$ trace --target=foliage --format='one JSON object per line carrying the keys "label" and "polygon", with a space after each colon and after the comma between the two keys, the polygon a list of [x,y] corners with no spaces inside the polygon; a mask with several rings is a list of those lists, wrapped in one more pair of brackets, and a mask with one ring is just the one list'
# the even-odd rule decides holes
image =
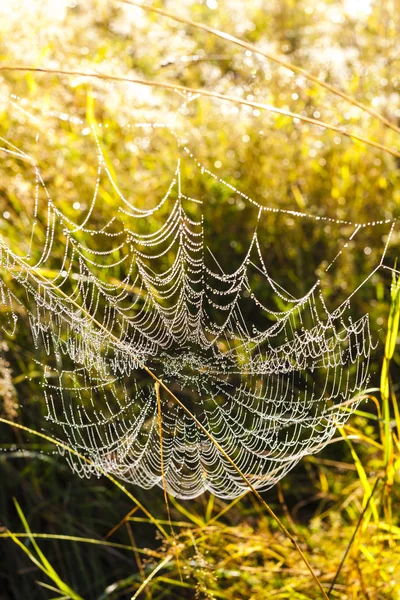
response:
{"label": "foliage", "polygon": [[[2,490],[0,496],[1,535],[0,592],[6,599],[63,597],[105,600],[135,596],[153,598],[319,598],[318,590],[288,540],[249,494],[231,507],[208,495],[190,503],[169,499],[169,511],[161,491],[129,490],[152,518],[111,482],[107,480],[76,480],[54,450],[53,442],[1,423]],[[371,370],[376,373],[356,415],[321,454],[304,460],[281,484],[263,496],[296,535],[327,591],[366,506],[365,512],[331,595],[335,598],[400,598],[399,507],[400,416],[397,402],[399,353],[394,346],[398,335],[399,282],[393,279],[390,313],[390,271],[381,269],[354,299],[353,315],[370,312],[375,337],[388,340],[378,347]],[[161,80],[266,103],[357,132],[392,148],[398,147],[398,134],[370,115],[282,67],[190,27],[104,0],[87,3],[21,2],[14,0],[0,7],[0,52],[2,64],[31,64]],[[270,205],[356,222],[395,218],[400,203],[398,158],[328,130],[254,108],[204,98],[190,103],[179,130],[203,162],[242,190]],[[40,159],[47,186],[65,213],[74,216],[89,203],[96,175],[95,148],[87,133],[88,127],[102,125],[101,138],[109,165],[125,192],[134,188],[138,205],[158,201],[176,164],[176,142],[161,129],[153,138],[128,128],[130,121],[162,121],[182,103],[178,95],[137,86],[72,77],[5,71],[1,73],[0,133]],[[373,2],[370,11],[351,13],[357,3],[301,1],[243,2],[232,0],[212,11],[211,3],[183,3],[170,9],[236,35],[309,71],[397,121],[400,81],[395,70],[399,14],[390,3]],[[330,223],[324,228],[310,227],[272,215],[260,226],[270,248],[269,267],[285,287],[299,295],[309,289],[349,232]],[[2,417],[40,432],[45,412],[37,366],[22,329],[2,347],[0,371]],[[332,305],[358,287],[380,259],[386,232],[376,227],[352,241],[348,253],[338,259],[330,277],[324,280],[324,293]],[[25,167],[3,157],[0,185],[0,234],[17,247],[30,243],[21,237],[34,201],[34,191],[23,176]],[[213,180],[199,180],[189,168],[183,173],[195,197],[205,197],[213,206],[215,217],[209,225],[210,243],[224,249],[235,237],[238,261],[253,223],[233,219],[241,201],[225,196]],[[43,141],[41,108],[85,119],[85,128],[54,119],[50,135]],[[105,213],[98,215],[99,227],[117,202],[111,188],[100,188]],[[399,252],[396,231],[384,263],[392,267]],[[55,269],[62,257],[54,255]],[[15,409],[15,397],[23,408]]]}

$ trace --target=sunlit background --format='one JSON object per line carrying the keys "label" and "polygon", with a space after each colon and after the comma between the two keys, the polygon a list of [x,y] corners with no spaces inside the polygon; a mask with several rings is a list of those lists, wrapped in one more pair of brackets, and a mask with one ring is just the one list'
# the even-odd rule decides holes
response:
{"label": "sunlit background", "polygon": [[[142,207],[154,206],[163,196],[180,158],[186,194],[205,202],[208,242],[225,270],[241,261],[255,225],[242,198],[219,183],[218,176],[264,206],[321,217],[309,226],[291,214],[284,217],[272,213],[258,226],[270,274],[296,297],[307,292],[319,277],[328,307],[334,308],[367,280],[352,300],[351,313],[355,320],[368,313],[376,349],[372,357],[370,386],[377,397],[389,313],[391,270],[381,269],[368,278],[380,260],[388,237],[388,228],[371,225],[360,231],[326,274],[327,267],[354,230],[340,220],[355,224],[398,219],[400,206],[399,162],[400,135],[358,106],[307,79],[302,69],[400,126],[400,86],[399,63],[400,7],[399,0],[259,0],[153,1],[154,5],[229,33],[278,58],[277,62],[197,29],[125,3],[106,0],[3,0],[0,4],[0,66],[26,66],[28,71],[0,70],[0,135],[24,151],[39,165],[49,194],[60,211],[78,223],[90,206],[97,174],[95,126],[120,189]],[[163,581],[156,580],[146,598],[155,600],[193,597],[262,600],[269,598],[318,598],[287,543],[249,498],[231,508],[225,520],[206,525],[227,503],[205,496],[193,502],[173,505],[173,520],[190,522],[182,535],[184,577],[180,579],[180,566],[173,559]],[[265,498],[301,532],[321,573],[331,574],[337,567],[369,495],[375,474],[382,474],[382,420],[370,398],[345,432],[347,443],[339,437],[317,457],[308,457]],[[19,532],[22,527],[11,498],[16,495],[34,531],[103,539],[133,507],[106,480],[77,480],[50,446],[1,426],[0,436],[6,452],[1,456],[0,524]],[[157,563],[153,556],[125,555],[121,548],[101,548],[57,541],[45,547],[60,573],[86,600],[130,598]],[[343,571],[343,582],[331,598],[399,598],[398,494],[392,480],[393,505],[376,502],[380,512]],[[0,339],[0,415],[40,430],[44,427],[45,407],[36,357],[22,327],[13,339]],[[0,234],[16,250],[27,253],[35,240],[42,244],[38,227],[32,237],[36,180],[20,160],[0,155]],[[50,599],[54,593],[34,583],[42,576],[12,541],[0,539],[6,550],[0,562],[0,600]],[[168,555],[169,544],[162,545],[141,512],[109,538],[131,547],[158,549],[160,561]],[[231,96],[231,102],[199,96],[183,107],[183,93],[156,87],[85,77],[81,73],[109,75],[188,87]],[[168,520],[162,489],[147,492],[134,487],[136,497],[165,524]],[[103,187],[96,223],[100,230],[118,202],[111,185]],[[399,228],[393,230],[384,265],[393,268],[399,255]],[[185,145],[218,179],[200,173],[184,157]],[[179,142],[162,127],[150,133],[143,123],[164,124],[174,120]],[[264,104],[293,113],[296,117],[240,104],[235,99]],[[385,146],[381,150],[342,134],[341,128]],[[397,392],[400,358],[396,352],[392,363],[393,391]],[[254,277],[260,293],[280,311],[281,306]],[[74,71],[72,75],[33,72],[30,68]],[[56,269],[64,257],[56,242],[53,260]],[[303,122],[300,117],[312,118],[336,129]],[[295,65],[297,73],[282,66],[282,60]],[[142,228],[155,226],[151,219]]]}

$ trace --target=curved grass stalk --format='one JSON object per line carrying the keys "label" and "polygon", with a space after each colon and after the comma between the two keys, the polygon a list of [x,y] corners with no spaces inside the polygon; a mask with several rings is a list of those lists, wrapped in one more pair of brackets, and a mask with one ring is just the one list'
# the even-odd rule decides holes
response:
{"label": "curved grass stalk", "polygon": [[30,533],[28,532],[27,536],[31,542],[38,555],[38,559],[28,547],[24,545],[18,537],[10,531],[8,531],[8,535],[12,540],[29,558],[33,564],[58,586],[56,589],[44,583],[44,586],[63,594],[62,598],[73,600],[84,600],[80,595],[75,592],[61,579],[43,554]]}
{"label": "curved grass stalk", "polygon": [[73,542],[90,544],[130,551],[134,550],[140,553],[156,558],[161,558],[161,554],[149,549],[143,549],[131,546],[126,544],[122,544],[101,539],[89,538],[69,535],[57,534],[26,533],[18,533],[12,532],[12,536],[9,531],[3,533],[0,533],[0,539],[12,537],[19,538],[29,538],[49,540],[69,541]]}
{"label": "curved grass stalk", "polygon": [[259,49],[257,46],[246,42],[230,34],[184,17],[170,11],[132,0],[119,0],[119,2],[137,7],[149,12],[155,13],[204,31],[237,45],[255,54],[260,55],[297,74],[301,75],[308,80],[324,88],[365,112],[378,119],[385,125],[397,133],[400,133],[400,128],[394,123],[370,107],[358,101],[339,89],[331,85],[304,69],[280,58],[272,54]]}
{"label": "curved grass stalk", "polygon": [[58,574],[42,551],[32,534],[27,520],[17,500],[14,497],[14,504],[20,519],[31,543],[31,548],[24,545],[12,532],[8,532],[12,540],[25,552],[32,562],[54,582],[60,592],[64,594],[66,598],[70,598],[72,600],[84,600],[81,596],[69,587]]}
{"label": "curved grass stalk", "polygon": [[388,153],[400,159],[400,152],[373,140],[359,135],[342,127],[335,126],[314,118],[308,117],[270,105],[234,97],[203,89],[193,88],[161,81],[152,81],[139,78],[135,78],[75,70],[38,67],[28,65],[0,65],[0,71],[14,71],[39,73],[72,76],[79,76],[109,81],[139,84],[140,85],[190,94],[194,96],[202,96],[216,99],[254,108],[283,116],[323,128]]}
{"label": "curved grass stalk", "polygon": [[[157,386],[165,390],[168,394],[184,411],[230,464],[242,479],[284,534],[290,541],[300,556],[322,594],[323,598],[329,599],[320,581],[296,539],[285,526],[269,505],[265,501],[247,476],[240,469],[229,455],[214,438],[197,418],[186,406],[169,388],[165,383],[154,374],[152,370],[148,367],[124,344],[118,338],[81,306],[56,286],[33,267],[31,267],[22,259],[13,254],[13,259],[26,269],[27,273],[32,273],[77,308],[110,339],[119,347],[130,354],[137,361],[139,365],[154,381]],[[0,418],[0,422],[4,422],[21,428],[36,434],[48,441],[52,441],[65,449],[82,458],[90,464],[91,461],[66,445],[44,434],[34,432],[28,428]],[[160,530],[161,527],[145,508],[130,494],[120,482],[110,475],[105,473],[108,478],[134,500],[134,501],[157,526]],[[0,237],[0,245],[6,252],[10,252],[4,241]],[[170,537],[162,527],[163,534],[170,541]]]}
{"label": "curved grass stalk", "polygon": [[131,600],[136,600],[140,594],[146,587],[147,585],[163,567],[171,561],[173,557],[172,555],[167,555],[164,560],[160,562],[143,582],[134,595],[135,596],[132,596]]}

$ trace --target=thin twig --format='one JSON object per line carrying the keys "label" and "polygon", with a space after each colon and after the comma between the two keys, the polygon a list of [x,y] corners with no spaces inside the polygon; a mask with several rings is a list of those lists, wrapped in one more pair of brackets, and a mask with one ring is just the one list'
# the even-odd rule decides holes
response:
{"label": "thin twig", "polygon": [[[139,554],[136,549],[136,545],[132,529],[129,522],[125,523],[129,538],[133,547],[133,551],[135,559],[140,575],[144,581],[145,578],[145,573],[142,561]],[[151,590],[147,590],[147,595],[148,600],[152,600],[152,595]]]}
{"label": "thin twig", "polygon": [[301,75],[306,79],[324,88],[330,92],[342,98],[346,101],[380,120],[385,125],[397,133],[400,133],[400,128],[394,123],[370,107],[358,101],[339,89],[331,85],[304,69],[294,64],[284,60],[272,54],[260,49],[256,46],[246,42],[230,34],[184,17],[170,11],[132,0],[119,0],[120,2],[140,8],[146,11],[156,13],[179,22],[192,26],[199,29],[242,47],[251,52],[262,56],[297,74]]}
{"label": "thin twig", "polygon": [[355,529],[351,538],[348,544],[344,554],[337,571],[328,591],[328,597],[329,597],[335,585],[339,575],[342,568],[353,543],[359,528],[365,515],[376,489],[379,481],[382,479],[378,476],[374,484],[373,488],[365,506],[361,513]]}
{"label": "thin twig", "polygon": [[181,85],[158,81],[152,81],[139,78],[132,78],[128,77],[65,69],[59,69],[17,65],[1,65],[0,71],[12,71],[31,72],[49,74],[86,77],[109,81],[132,83],[152,87],[201,96],[213,98],[266,111],[320,127],[334,132],[349,138],[386,152],[400,159],[400,152],[373,140],[364,137],[352,132],[348,131],[343,127],[338,127],[319,120],[279,108],[269,104],[265,104],[234,97],[203,89],[186,87]]}
{"label": "thin twig", "polygon": [[160,571],[166,564],[172,560],[172,555],[167,555],[165,559],[159,563],[146,579],[143,582],[139,588],[131,599],[132,600],[136,600],[140,594],[145,588],[150,581],[154,578],[158,571]]}
{"label": "thin twig", "polygon": [[138,510],[138,506],[134,506],[123,518],[123,519],[110,530],[108,532],[104,537],[104,540],[106,540],[114,534],[123,524],[127,522],[132,515]]}

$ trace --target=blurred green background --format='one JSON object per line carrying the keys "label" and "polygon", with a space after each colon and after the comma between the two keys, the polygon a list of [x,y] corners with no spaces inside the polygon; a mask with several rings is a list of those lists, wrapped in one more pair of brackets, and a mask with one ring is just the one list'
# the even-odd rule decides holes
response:
{"label": "blurred green background", "polygon": [[[268,271],[279,283],[299,298],[321,277],[326,302],[331,309],[358,287],[378,264],[387,240],[388,226],[369,226],[360,231],[335,263],[328,276],[324,271],[355,228],[335,222],[367,223],[397,218],[400,205],[399,158],[331,131],[286,116],[209,98],[196,98],[178,113],[184,99],[179,93],[133,84],[46,73],[2,71],[0,75],[0,135],[35,159],[56,207],[75,220],[89,207],[97,174],[96,145],[89,128],[95,123],[109,165],[122,191],[141,207],[153,206],[162,198],[181,157],[184,192],[206,203],[206,240],[225,269],[241,261],[254,228],[254,216],[237,196],[186,159],[182,146],[186,144],[204,166],[263,205],[333,219],[322,224],[272,212],[259,225]],[[97,544],[132,510],[132,502],[105,479],[79,480],[49,443],[0,423],[1,456],[0,526],[15,532],[25,531],[12,498],[16,497],[34,533],[89,537],[91,544],[57,539],[38,542],[58,573],[79,596],[85,599],[130,598],[159,562],[171,557],[142,593],[142,598],[318,598],[318,592],[289,544],[250,496],[235,504],[226,514],[210,522],[227,504],[205,495],[191,502],[170,502],[180,554],[178,559],[141,510],[106,539],[132,549]],[[26,65],[144,79],[209,90],[253,102],[267,104],[349,130],[400,152],[400,136],[374,117],[305,78],[262,57],[197,29],[116,1],[7,0],[0,5],[0,65]],[[290,527],[294,527],[328,589],[378,474],[381,478],[375,498],[338,580],[331,598],[400,598],[399,495],[396,485],[398,434],[394,425],[384,433],[376,406],[382,399],[376,390],[331,445],[315,457],[308,457],[265,497]],[[317,76],[400,125],[400,83],[399,67],[400,1],[257,0],[185,1],[153,4],[230,33]],[[27,339],[27,319],[22,313],[16,335],[2,339],[0,365],[1,416],[41,431],[46,413],[35,356]],[[1,152],[0,201],[0,234],[13,249],[29,249],[36,181],[25,163]],[[0,599],[75,597],[37,585],[37,580],[55,586],[4,531],[0,544]],[[381,268],[353,298],[351,309],[354,318],[370,313],[373,338],[379,342],[371,364],[371,388],[378,389],[390,303],[391,270]],[[162,490],[146,491],[132,487],[131,491],[161,524],[168,517]],[[103,185],[96,217],[100,229],[120,202],[111,186]],[[391,417],[395,423],[400,356],[396,351],[391,361]],[[393,268],[398,257],[399,232],[395,227],[384,263]],[[168,123],[174,117],[181,148],[167,129],[148,130],[139,123]],[[63,246],[55,244],[51,259],[55,270],[61,263]],[[32,248],[40,253],[44,240],[38,227]],[[45,224],[45,215],[39,211],[38,223]],[[148,554],[147,549],[158,549],[156,558]],[[33,552],[32,540],[21,538]],[[123,270],[111,275],[123,278]]]}

